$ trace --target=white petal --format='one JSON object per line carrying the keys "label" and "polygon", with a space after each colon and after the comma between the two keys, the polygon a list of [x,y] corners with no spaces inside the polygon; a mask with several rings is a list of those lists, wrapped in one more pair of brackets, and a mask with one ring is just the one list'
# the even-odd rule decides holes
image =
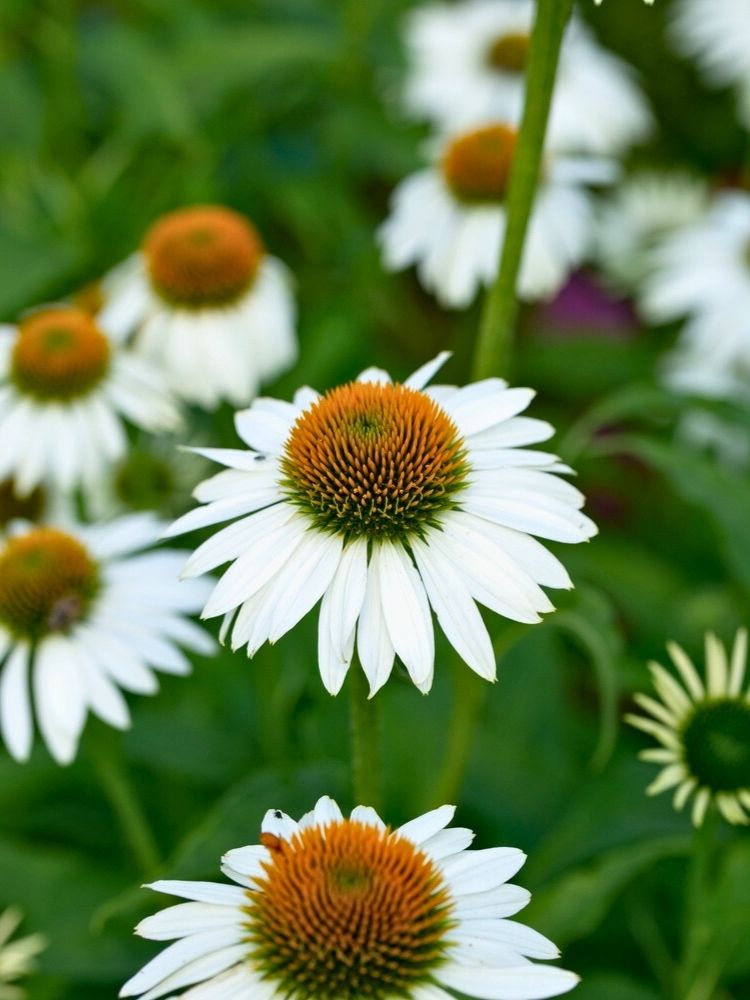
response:
{"label": "white petal", "polygon": [[318,631],[318,658],[320,674],[324,685],[331,694],[337,694],[340,690],[351,662],[355,627],[363,604],[367,579],[367,542],[363,539],[357,539],[346,545],[341,555],[337,569],[321,603]]}
{"label": "white petal", "polygon": [[19,643],[12,650],[1,670],[0,683],[0,726],[7,749],[16,760],[23,761],[27,760],[31,749],[33,737],[33,729],[28,681],[29,649],[25,643]]}
{"label": "white petal", "polygon": [[380,591],[383,614],[394,649],[406,667],[415,685],[424,692],[429,690],[432,682],[434,663],[434,636],[427,597],[421,580],[407,552],[399,545],[384,541],[373,546],[370,566],[372,571],[380,574]]}
{"label": "white petal", "polygon": [[176,880],[158,880],[152,883],[148,883],[145,887],[161,893],[178,896],[190,900],[227,906],[241,906],[247,903],[246,891],[238,887],[220,883]]}
{"label": "white petal", "polygon": [[370,696],[374,695],[387,680],[392,670],[395,653],[386,625],[381,603],[380,584],[380,574],[371,567],[368,567],[366,589],[357,631],[357,648],[361,665],[370,685]]}
{"label": "white petal", "polygon": [[419,845],[446,827],[452,821],[457,807],[450,805],[443,805],[410,821],[398,828],[396,832],[400,835]]}
{"label": "white petal", "polygon": [[477,851],[469,851],[455,857],[448,858],[441,866],[446,881],[456,896],[495,888],[514,876],[523,865],[526,859],[525,853],[516,848],[496,847]]}
{"label": "white petal", "polygon": [[495,969],[482,967],[464,967],[447,963],[438,969],[437,976],[441,983],[468,996],[482,1000],[543,1000],[569,991],[577,985],[579,977],[568,971],[546,966],[523,965],[516,969],[510,968]]}

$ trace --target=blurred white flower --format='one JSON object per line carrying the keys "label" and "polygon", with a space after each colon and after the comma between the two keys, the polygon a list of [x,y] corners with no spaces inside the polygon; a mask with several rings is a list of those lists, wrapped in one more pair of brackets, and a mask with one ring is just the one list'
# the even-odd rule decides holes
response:
{"label": "blurred white flower", "polygon": [[[386,269],[401,270],[415,264],[421,282],[443,305],[458,308],[469,304],[481,286],[490,284],[496,275],[506,227],[505,198],[518,135],[514,126],[497,123],[454,136],[443,144],[438,163],[406,178],[394,191],[390,215],[377,232]],[[527,299],[551,298],[586,254],[593,231],[593,199],[583,184],[612,180],[614,167],[608,161],[548,154],[530,221],[519,276],[519,294]]]}
{"label": "blurred white flower", "polygon": [[178,646],[206,655],[214,650],[214,642],[206,632],[185,616],[200,610],[210,589],[202,580],[181,584],[177,576],[186,553],[166,550],[142,552],[156,542],[163,525],[151,514],[134,514],[102,525],[22,528],[0,545],[0,730],[11,756],[22,761],[28,758],[33,743],[32,696],[37,724],[52,756],[60,765],[72,761],[89,710],[117,729],[129,726],[129,711],[120,689],[150,695],[159,688],[153,670],[186,675],[191,665]]}
{"label": "blurred white flower", "polygon": [[673,354],[668,361],[667,376],[669,383],[677,389],[716,398],[746,397],[750,376],[750,193],[735,191],[720,194],[706,213],[694,223],[667,236],[650,257],[651,273],[644,282],[641,298],[642,308],[651,321],[664,322],[687,317],[687,322]]}
{"label": "blurred white flower", "polygon": [[103,322],[125,336],[135,333],[134,348],[160,364],[176,394],[187,401],[212,410],[224,399],[236,405],[247,405],[261,386],[291,366],[296,357],[295,308],[289,275],[283,262],[267,254],[257,231],[245,217],[223,206],[190,206],[159,218],[144,239],[143,248],[108,275],[102,285],[105,304],[100,315]]}
{"label": "blurred white flower", "polygon": [[16,907],[9,907],[0,916],[0,1000],[22,1000],[26,992],[17,984],[17,980],[27,975],[34,970],[34,959],[47,945],[42,935],[35,934],[15,940],[10,940],[22,919],[22,914]]}
{"label": "blurred white flower", "polygon": [[677,0],[670,9],[672,19],[671,36],[676,47],[683,55],[696,59],[708,81],[718,87],[729,86],[736,88],[740,103],[740,110],[744,124],[750,128],[750,14],[746,0],[722,0],[718,3],[713,0]]}
{"label": "blurred white flower", "polygon": [[[459,3],[421,5],[408,17],[406,35],[409,69],[405,85],[405,103],[410,112],[451,130],[495,120],[518,121],[524,100],[524,75],[535,6],[532,0],[469,0]],[[652,119],[631,69],[599,45],[582,22],[574,16],[563,40],[548,129],[549,147],[565,151],[615,155],[647,137],[651,129]]]}
{"label": "blurred white flower", "polygon": [[80,486],[91,493],[112,465],[126,452],[127,444],[124,422],[152,432],[176,429],[181,417],[162,377],[153,365],[123,349],[87,312],[68,306],[56,305],[39,309],[25,317],[19,326],[0,326],[0,479],[14,477],[16,494],[23,499],[41,484],[66,493]]}
{"label": "blurred white flower", "polygon": [[387,681],[397,654],[421,692],[430,690],[435,659],[431,607],[448,639],[468,665],[485,679],[494,680],[496,667],[491,641],[475,602],[516,621],[532,623],[553,607],[539,585],[567,588],[572,585],[562,564],[531,536],[573,543],[588,540],[597,529],[581,511],[584,496],[556,473],[569,471],[555,456],[525,447],[550,438],[554,428],[541,421],[520,416],[535,394],[493,377],[464,387],[440,386],[422,390],[448,356],[443,354],[397,385],[380,369],[367,369],[357,380],[320,395],[308,387],[298,391],[293,403],[261,398],[235,418],[238,433],[251,450],[203,450],[203,454],[229,468],[200,485],[194,495],[203,505],[178,520],[168,533],[176,534],[240,517],[200,546],[187,563],[185,574],[192,577],[231,562],[204,609],[204,617],[226,615],[222,635],[230,632],[233,649],[247,645],[250,656],[266,641],[276,642],[322,599],[319,626],[319,666],[324,685],[332,693],[339,692],[352,660],[355,643],[373,694]]}
{"label": "blurred white flower", "polygon": [[709,805],[713,801],[727,821],[734,824],[748,824],[750,811],[750,688],[746,688],[747,630],[741,629],[737,634],[730,660],[723,644],[710,632],[705,638],[706,678],[705,684],[685,652],[675,642],[668,645],[669,654],[679,674],[679,679],[656,662],[649,665],[659,701],[640,693],[634,698],[649,716],[627,715],[627,721],[656,739],[662,747],[641,752],[641,759],[665,766],[647,791],[652,795],[675,788],[674,807],[680,810],[693,794],[692,821],[696,826],[702,823]]}
{"label": "blurred white flower", "polygon": [[537,962],[559,957],[554,943],[525,925],[509,919],[528,903],[528,891],[507,882],[526,861],[522,850],[504,847],[468,851],[475,834],[467,828],[449,828],[456,807],[442,806],[392,831],[371,807],[357,806],[347,820],[334,800],[324,796],[298,823],[277,809],[268,811],[262,823],[261,843],[230,850],[222,859],[222,872],[236,884],[159,880],[148,888],[187,900],[142,920],[135,932],[156,941],[173,941],[123,986],[120,997],[178,995],[191,999],[324,1000],[335,997],[403,998],[407,1000],[446,1000],[455,993],[486,1000],[547,998],[568,992],[579,982],[576,974]]}
{"label": "blurred white flower", "polygon": [[704,214],[708,206],[708,186],[702,178],[683,172],[642,171],[626,179],[602,204],[597,214],[593,258],[602,271],[618,290],[631,293],[637,291],[651,271],[651,256],[656,245],[672,231],[687,226]]}

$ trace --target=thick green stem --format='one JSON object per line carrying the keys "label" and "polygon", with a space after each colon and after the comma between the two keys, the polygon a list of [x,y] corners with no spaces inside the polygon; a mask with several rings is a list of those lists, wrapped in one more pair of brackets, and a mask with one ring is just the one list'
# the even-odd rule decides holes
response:
{"label": "thick green stem", "polygon": [[117,820],[124,840],[141,875],[147,877],[152,876],[158,869],[161,863],[160,853],[155,838],[127,771],[122,755],[113,745],[108,733],[106,738],[97,740],[91,751],[91,760],[103,791]]}
{"label": "thick green stem", "polygon": [[538,0],[536,19],[530,43],[525,101],[521,125],[508,187],[506,229],[498,273],[485,301],[474,358],[473,377],[479,379],[507,373],[518,306],[516,294],[517,280],[525,239],[541,165],[544,140],[562,39],[572,6],[572,0]]}
{"label": "thick green stem", "polygon": [[349,674],[348,684],[350,693],[353,792],[356,804],[367,805],[379,810],[381,803],[381,765],[379,711],[375,699],[368,698],[368,692],[366,680],[358,663],[353,661]]}

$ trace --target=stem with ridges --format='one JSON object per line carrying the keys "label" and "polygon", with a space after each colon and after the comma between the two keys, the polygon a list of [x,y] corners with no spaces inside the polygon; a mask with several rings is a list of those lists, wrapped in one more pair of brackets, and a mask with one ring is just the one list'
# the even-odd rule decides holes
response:
{"label": "stem with ridges", "polygon": [[355,657],[349,672],[348,682],[350,697],[351,737],[352,745],[352,775],[354,799],[357,805],[368,805],[380,810],[381,800],[381,765],[379,709],[374,699],[368,697],[368,688],[366,679]]}
{"label": "stem with ridges", "polygon": [[141,875],[145,877],[151,876],[159,869],[161,862],[158,846],[142,805],[138,798],[120,752],[113,748],[110,735],[97,739],[91,749],[91,760],[103,791],[116,818],[125,842]]}
{"label": "stem with ridges", "polygon": [[517,279],[528,225],[541,165],[544,140],[562,39],[572,6],[572,0],[538,0],[536,18],[530,42],[524,109],[508,186],[505,237],[497,276],[486,297],[474,357],[473,378],[480,379],[507,373],[518,306],[516,294]]}

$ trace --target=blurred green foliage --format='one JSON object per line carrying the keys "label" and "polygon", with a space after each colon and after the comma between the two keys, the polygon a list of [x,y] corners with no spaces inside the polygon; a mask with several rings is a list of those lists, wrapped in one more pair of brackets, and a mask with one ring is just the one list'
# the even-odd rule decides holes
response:
{"label": "blurred green foliage", "polygon": [[[287,261],[296,275],[302,354],[298,367],[271,390],[285,396],[304,381],[325,388],[376,362],[401,376],[443,347],[455,350],[447,375],[460,380],[466,375],[478,313],[444,313],[408,275],[387,275],[380,267],[373,237],[395,183],[418,164],[425,132],[398,115],[399,25],[407,0],[6,0],[0,11],[0,319],[12,322],[21,310],[84,286],[136,247],[146,226],[163,210],[196,201],[224,201],[255,219],[271,251]],[[520,636],[502,662],[500,683],[489,692],[460,800],[460,820],[478,830],[478,844],[519,844],[531,857],[519,880],[535,893],[527,918],[565,947],[565,964],[584,975],[579,1000],[655,1000],[664,994],[669,958],[677,949],[689,824],[667,802],[643,795],[653,769],[635,760],[643,739],[618,725],[632,691],[646,683],[645,663],[673,637],[698,656],[706,627],[728,639],[746,618],[750,578],[750,484],[673,441],[680,406],[655,385],[655,365],[676,331],[640,331],[616,339],[595,329],[560,332],[543,312],[525,311],[513,379],[539,389],[534,411],[559,426],[558,448],[574,463],[602,536],[563,554],[578,589],[559,598],[561,613]],[[317,677],[314,617],[249,663],[241,652],[196,662],[192,680],[165,678],[156,698],[133,700],[134,726],[122,745],[165,857],[165,874],[189,878],[215,878],[222,851],[257,839],[260,817],[270,805],[298,814],[324,791],[349,804],[347,699],[327,697]],[[39,747],[26,767],[0,755],[0,905],[17,902],[51,942],[29,987],[32,1000],[109,998],[154,948],[131,937],[133,922],[160,902],[138,888],[140,880],[96,783],[90,759],[103,739],[118,752],[118,736],[91,725],[76,765],[61,771]],[[732,98],[701,89],[695,71],[670,55],[662,33],[667,0],[650,9],[637,2],[610,0],[600,8],[580,5],[603,41],[638,67],[660,123],[660,137],[635,160],[686,163],[724,179],[740,175],[747,138],[734,125]],[[453,705],[447,646],[439,641],[436,686],[428,699],[398,678],[383,691],[387,816],[395,824],[431,804]],[[731,942],[731,996],[750,997],[750,842],[727,830],[708,947]],[[231,444],[230,413],[196,421],[196,435]]]}

